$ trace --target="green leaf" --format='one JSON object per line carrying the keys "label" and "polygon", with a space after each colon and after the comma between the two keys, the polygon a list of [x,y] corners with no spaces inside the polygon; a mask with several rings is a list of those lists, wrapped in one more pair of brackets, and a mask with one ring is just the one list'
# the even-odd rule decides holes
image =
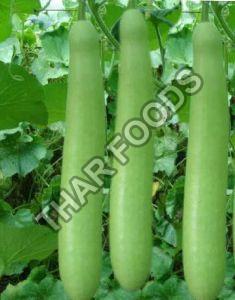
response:
{"label": "green leaf", "polygon": [[163,235],[163,240],[164,240],[169,244],[175,247],[177,246],[177,232],[173,224],[169,223],[168,223],[165,229],[164,236]]}
{"label": "green leaf", "polygon": [[150,45],[150,50],[155,50],[159,48],[159,45],[157,37],[156,29],[153,23],[149,20],[147,20],[147,24],[148,34]]}
{"label": "green leaf", "polygon": [[172,269],[173,262],[171,257],[167,254],[163,252],[163,250],[157,247],[154,247],[153,250],[153,254],[151,272],[152,276],[156,278],[157,280],[161,279],[164,276],[170,273]]}
{"label": "green leaf", "polygon": [[177,156],[178,137],[174,132],[169,129],[166,129],[165,134],[161,137],[156,136],[154,145],[155,153],[154,172],[156,173],[160,171],[165,171],[168,176],[172,174],[175,169],[175,160]]}
{"label": "green leaf", "polygon": [[175,181],[173,188],[169,190],[166,199],[166,203],[165,201],[167,215],[172,219],[173,219],[177,212],[181,211],[183,206],[184,185],[185,178],[182,176]]}
{"label": "green leaf", "polygon": [[0,42],[3,41],[8,38],[11,34],[12,30],[12,16],[15,12],[17,14],[21,13],[28,14],[32,13],[41,8],[40,1],[38,0],[32,0],[28,1],[22,0],[13,0],[15,1],[9,0],[1,0],[0,7]]}
{"label": "green leaf", "polygon": [[179,118],[180,122],[187,123],[189,122],[189,118],[190,102],[190,96],[189,96],[185,94],[184,93],[185,99],[185,101],[183,105],[179,110],[177,113],[177,114]]}
{"label": "green leaf", "polygon": [[68,74],[68,68],[63,65],[59,63],[51,64],[49,60],[48,62],[46,55],[45,57],[45,54],[43,50],[39,55],[34,61],[31,67],[33,73],[37,78],[41,84],[45,85],[48,84],[49,79],[55,79],[61,77]]}
{"label": "green leaf", "polygon": [[95,296],[95,299],[99,300],[97,299],[103,300],[109,293],[111,282],[111,278],[110,278],[113,272],[112,270],[110,257],[109,254],[110,253],[105,252],[103,253],[102,262],[102,268],[100,285],[98,290]]}
{"label": "green leaf", "polygon": [[33,260],[42,260],[49,256],[57,247],[57,234],[53,232],[48,228],[44,226],[37,225],[33,225],[29,227],[20,228],[14,227],[1,223],[0,226],[0,237],[1,241],[0,248],[0,258],[3,260],[5,268],[4,269],[4,274],[6,274],[6,271],[12,269],[10,268],[18,263],[27,263]]}
{"label": "green leaf", "polygon": [[180,64],[185,64],[191,66],[192,66],[193,57],[192,46],[192,32],[185,28],[184,30],[175,34],[173,34],[169,35],[166,45],[166,59],[167,59],[173,63]]}
{"label": "green leaf", "polygon": [[162,284],[161,284],[157,281],[151,281],[153,282],[148,282],[144,288],[142,292],[142,294],[144,297],[144,299],[158,299],[160,300],[162,295]]}
{"label": "green leaf", "polygon": [[0,200],[0,214],[7,212],[11,212],[12,210],[12,208],[10,204],[1,199]]}
{"label": "green leaf", "polygon": [[168,280],[164,282],[163,288],[163,292],[165,296],[167,299],[178,300],[183,300],[181,299],[188,300],[193,300],[193,299],[190,295],[187,287],[185,282],[179,279],[175,276],[173,276],[168,279]]}
{"label": "green leaf", "polygon": [[1,300],[11,300],[15,299],[24,300],[28,299],[33,300],[38,300],[36,299],[45,300],[57,300],[55,299],[64,300],[69,300],[68,296],[66,295],[61,281],[54,279],[52,275],[48,273],[44,266],[34,268],[28,278],[24,281],[15,286],[11,285],[8,285],[7,289],[3,292],[1,296]]}
{"label": "green leaf", "polygon": [[49,117],[48,124],[54,123],[60,121],[65,121],[66,102],[67,92],[67,83],[65,82],[54,82],[56,83],[51,83],[45,86],[44,85],[45,98],[45,102],[47,109]]}
{"label": "green leaf", "polygon": [[230,29],[235,33],[235,17],[234,19],[235,11],[235,7],[234,3],[231,3],[228,7],[227,5],[228,10],[225,19],[226,17],[226,21]]}
{"label": "green leaf", "polygon": [[5,63],[9,63],[12,61],[13,55],[19,55],[21,51],[20,48],[20,44],[19,40],[15,37],[11,37],[13,38],[8,38],[8,39],[1,43],[0,44],[0,61],[4,62]]}
{"label": "green leaf", "polygon": [[162,81],[166,84],[170,84],[175,78],[175,74],[176,76],[177,69],[174,64],[170,61],[166,60],[164,69],[163,74],[161,80],[162,78]]}
{"label": "green leaf", "polygon": [[181,12],[180,8],[176,9],[176,8],[172,9],[156,9],[151,12],[151,16],[150,21],[155,25],[153,26],[158,26],[158,27],[161,37],[163,44],[164,45],[165,45],[169,32],[169,31],[175,23],[176,24],[179,19]]}
{"label": "green leaf", "polygon": [[112,269],[111,264],[111,260],[109,255],[106,251],[105,253],[104,251],[103,256],[102,270],[101,277],[101,281],[102,283],[106,283],[110,280],[109,279],[113,272]]}
{"label": "green leaf", "polygon": [[[58,201],[58,200],[60,197],[61,175],[57,175],[56,176],[52,178],[49,184],[49,186],[45,187],[42,192],[38,195],[38,200],[41,204],[42,209],[43,208],[51,203],[51,201],[59,202]],[[53,168],[52,171],[53,173]]]}
{"label": "green leaf", "polygon": [[[111,74],[109,74],[109,75],[106,82],[106,88],[109,94],[112,98],[115,98],[117,96],[118,84],[118,78],[119,74],[118,72],[118,68],[116,65],[112,70]],[[116,109],[113,106],[110,110],[110,102],[108,105],[109,112],[113,115]],[[113,105],[116,106],[116,104],[117,103],[113,102]]]}
{"label": "green leaf", "polygon": [[104,296],[103,300],[136,300],[140,299],[140,294],[142,293],[139,291],[133,292],[129,292],[124,290],[120,288],[110,292],[105,298]]}
{"label": "green leaf", "polygon": [[0,7],[0,42],[1,42],[8,38],[11,34],[12,29],[11,18],[10,4],[10,0],[1,0]]}
{"label": "green leaf", "polygon": [[13,12],[15,13],[19,13],[30,14],[35,12],[36,11],[41,9],[40,1],[38,0],[32,0],[28,1],[22,0],[16,0],[14,1]]}
{"label": "green leaf", "polygon": [[17,65],[7,65],[0,62],[0,107],[1,105],[0,114],[0,129],[6,129],[16,127],[18,126],[19,122],[27,121],[35,124],[42,125],[47,125],[47,113],[46,108],[44,104],[44,96],[43,89],[39,82],[31,75],[26,72],[23,68]]}
{"label": "green leaf", "polygon": [[14,226],[20,228],[27,227],[25,226],[30,226],[34,224],[34,217],[30,210],[28,209],[20,209],[14,214],[11,206],[6,202],[2,200],[0,200],[0,222],[9,225]]}
{"label": "green leaf", "polygon": [[46,147],[42,144],[40,139],[36,138],[37,137],[32,138],[28,136],[23,133],[18,132],[11,135],[7,135],[6,139],[0,141],[0,169],[5,177],[10,177],[16,174],[23,176],[27,175],[29,173],[33,170],[38,167],[40,160],[46,157],[47,151]]}
{"label": "green leaf", "polygon": [[235,280],[234,282],[235,275],[235,271],[234,258],[232,253],[227,253],[226,267],[226,271],[225,284],[219,296],[219,299],[228,300],[233,300],[235,296],[235,291],[234,293],[235,287]]}
{"label": "green leaf", "polygon": [[62,27],[57,30],[52,32],[46,33],[41,37],[42,44],[46,58],[49,61],[55,63],[62,63],[68,66],[69,62],[69,46],[68,35],[68,31]]}
{"label": "green leaf", "polygon": [[112,28],[114,25],[120,18],[124,10],[122,6],[116,5],[112,3],[108,3],[105,7],[106,12],[103,18],[106,25],[110,28]]}

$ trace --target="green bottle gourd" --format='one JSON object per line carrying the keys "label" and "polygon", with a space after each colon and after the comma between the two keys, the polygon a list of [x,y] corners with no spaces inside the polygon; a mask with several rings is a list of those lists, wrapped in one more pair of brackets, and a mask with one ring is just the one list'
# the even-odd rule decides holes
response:
{"label": "green bottle gourd", "polygon": [[[110,205],[110,238],[111,260],[115,276],[123,288],[127,290],[135,290],[141,288],[144,284],[149,275],[150,271],[152,248],[152,233],[151,229],[152,221],[152,208],[151,204],[152,182],[153,158],[153,140],[151,139],[144,146],[138,147],[130,146],[126,152],[129,162],[124,166],[114,160],[114,167],[117,171],[117,175],[113,178],[111,186]],[[121,42],[118,96],[115,130],[116,133],[122,134],[124,128],[127,122],[134,118],[139,118],[141,114],[141,110],[148,101],[152,100],[153,94],[153,84],[148,44],[148,38],[146,26],[144,19],[141,13],[134,9],[129,9],[124,14],[121,20],[120,31]]]}
{"label": "green bottle gourd", "polygon": [[[67,190],[72,193],[69,181],[75,176],[87,179],[83,174],[82,167],[92,158],[96,156],[104,157],[104,152],[106,140],[105,135],[105,109],[103,83],[99,52],[99,37],[93,26],[88,21],[82,20],[73,25],[70,34],[70,63],[66,118],[66,132],[63,157],[62,182],[62,188]],[[102,197],[101,192],[88,196],[88,203],[78,212],[73,215],[71,220],[67,223],[60,219],[60,223],[62,228],[59,233],[59,264],[61,277],[66,290],[71,299],[76,300],[87,300],[92,298],[98,288],[99,284],[101,268],[102,246]]]}
{"label": "green bottle gourd", "polygon": [[229,124],[228,97],[225,72],[223,62],[223,53],[222,40],[220,35],[214,24],[207,22],[202,22],[196,26],[193,36],[193,46],[194,60],[193,67],[195,72],[200,75],[203,81],[203,85],[200,91],[192,97],[190,105],[189,137],[187,158],[185,190],[183,227],[183,256],[185,277],[192,295],[198,300],[211,300],[216,298],[224,282],[225,268],[226,221],[226,194],[228,171],[228,150]]}

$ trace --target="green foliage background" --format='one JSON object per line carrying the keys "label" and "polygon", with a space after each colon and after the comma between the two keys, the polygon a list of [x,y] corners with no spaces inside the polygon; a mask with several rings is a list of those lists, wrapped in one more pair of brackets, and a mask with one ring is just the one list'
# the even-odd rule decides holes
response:
{"label": "green foliage background", "polygon": [[[64,0],[62,10],[54,11],[47,11],[50,7],[43,9],[38,0],[29,1],[19,0],[3,0],[0,4],[0,189],[0,300],[27,299],[69,299],[64,291],[59,275],[57,257],[57,236],[45,222],[38,226],[33,218],[52,201],[58,202],[59,196],[66,99],[69,58],[68,33],[72,23],[77,19],[77,3],[72,0]],[[155,152],[153,194],[154,221],[153,225],[154,243],[151,276],[143,289],[137,292],[129,293],[120,288],[113,275],[109,257],[108,230],[109,197],[110,177],[105,178],[103,210],[103,267],[100,287],[94,299],[111,300],[154,299],[165,300],[169,299],[180,300],[192,299],[188,291],[184,278],[182,264],[182,217],[185,165],[188,131],[188,113],[190,98],[174,117],[155,133]],[[138,6],[146,16],[149,33],[150,47],[156,92],[167,85],[173,84],[176,72],[183,66],[192,67],[192,29],[200,18],[201,4],[195,1],[187,1],[181,4],[179,0],[150,1],[138,1]],[[107,138],[113,137],[116,106],[119,56],[118,51],[118,32],[120,16],[126,8],[126,1],[112,1],[89,1],[90,5],[85,14],[96,27],[100,34],[101,48],[101,61],[104,75],[105,99],[107,114]],[[227,192],[227,270],[224,286],[218,299],[235,300],[235,268],[232,253],[232,208],[234,179],[233,162],[234,158],[235,72],[235,41],[227,34],[217,18],[210,14],[211,21],[215,22],[223,36],[225,48],[225,57],[229,91],[228,97],[231,115],[231,140],[229,148],[229,184]],[[222,16],[232,33],[235,29],[235,5],[228,3],[221,10]],[[55,212],[50,211],[51,217],[57,219]],[[107,153],[107,161],[112,161]]]}

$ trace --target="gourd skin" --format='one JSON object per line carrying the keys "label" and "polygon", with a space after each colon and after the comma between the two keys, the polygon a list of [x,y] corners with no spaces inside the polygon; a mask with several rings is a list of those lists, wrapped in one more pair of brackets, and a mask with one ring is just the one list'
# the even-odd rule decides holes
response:
{"label": "gourd skin", "polygon": [[227,167],[229,127],[229,117],[227,97],[226,78],[223,63],[223,52],[221,36],[213,24],[206,22],[198,24],[193,35],[194,67],[194,71],[202,77],[203,81],[203,87],[196,95],[192,96],[190,111],[189,134],[186,174],[183,229],[183,250],[184,270],[187,283],[192,294],[196,300],[211,300],[216,298],[224,282],[225,266],[226,218],[226,194],[228,171]]}
{"label": "gourd skin", "polygon": [[[151,138],[144,146],[136,147],[130,145],[126,153],[129,160],[125,166],[114,160],[114,167],[117,171],[117,175],[112,179],[110,205],[110,236],[111,260],[115,276],[123,288],[129,290],[135,290],[141,288],[144,284],[150,272],[152,245],[152,234],[151,230],[152,218],[151,196],[152,186],[153,152],[153,141]],[[125,124],[133,118],[139,118],[144,104],[151,100],[153,95],[153,90],[151,68],[148,45],[147,31],[143,16],[137,10],[131,9],[125,12],[122,18],[120,30],[121,40],[119,80],[117,112],[115,132],[122,134]]]}
{"label": "gourd skin", "polygon": [[[64,148],[62,176],[62,187],[72,193],[69,182],[72,177],[77,176],[87,179],[82,172],[82,168],[89,160],[95,156],[104,156],[105,140],[105,115],[104,94],[99,53],[99,46],[98,35],[92,25],[87,21],[79,21],[72,26],[70,37],[70,64],[66,120],[66,132]],[[84,300],[91,299],[95,293],[99,285],[101,266],[102,244],[102,197],[101,193],[88,196],[88,202],[79,212],[74,214],[70,222],[66,223],[62,220],[59,221],[62,227],[59,233],[59,261],[61,277],[66,290],[71,299],[78,300]]]}

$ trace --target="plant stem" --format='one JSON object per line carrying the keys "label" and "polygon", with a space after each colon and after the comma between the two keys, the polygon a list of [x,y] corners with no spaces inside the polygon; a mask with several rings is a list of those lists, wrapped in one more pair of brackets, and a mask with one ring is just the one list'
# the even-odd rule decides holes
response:
{"label": "plant stem", "polygon": [[78,15],[79,20],[85,20],[86,6],[86,0],[79,0],[79,17]]}
{"label": "plant stem", "polygon": [[158,25],[155,25],[157,35],[160,51],[162,63],[163,68],[164,68],[165,62],[165,51],[163,45],[161,36],[160,31]]}
{"label": "plant stem", "polygon": [[218,4],[218,3],[212,1],[211,3],[213,10],[214,13],[221,26],[229,38],[235,43],[235,36],[233,32],[231,30],[225,21],[222,15],[222,7],[220,8]]}
{"label": "plant stem", "polygon": [[151,15],[151,11],[153,3],[153,0],[148,0],[147,3],[147,9],[145,15],[146,20],[150,19]]}
{"label": "plant stem", "polygon": [[135,0],[129,0],[129,2],[128,7],[131,8],[136,8],[137,6],[137,1]]}
{"label": "plant stem", "polygon": [[107,26],[106,25],[101,17],[98,12],[98,5],[96,5],[94,4],[94,0],[88,0],[89,7],[94,17],[100,28],[105,35],[108,39],[110,43],[114,46],[114,48],[118,50],[119,48],[119,44],[117,40],[114,37]]}
{"label": "plant stem", "polygon": [[203,1],[202,6],[202,16],[201,21],[204,22],[208,22],[209,18],[209,2],[207,1]]}

